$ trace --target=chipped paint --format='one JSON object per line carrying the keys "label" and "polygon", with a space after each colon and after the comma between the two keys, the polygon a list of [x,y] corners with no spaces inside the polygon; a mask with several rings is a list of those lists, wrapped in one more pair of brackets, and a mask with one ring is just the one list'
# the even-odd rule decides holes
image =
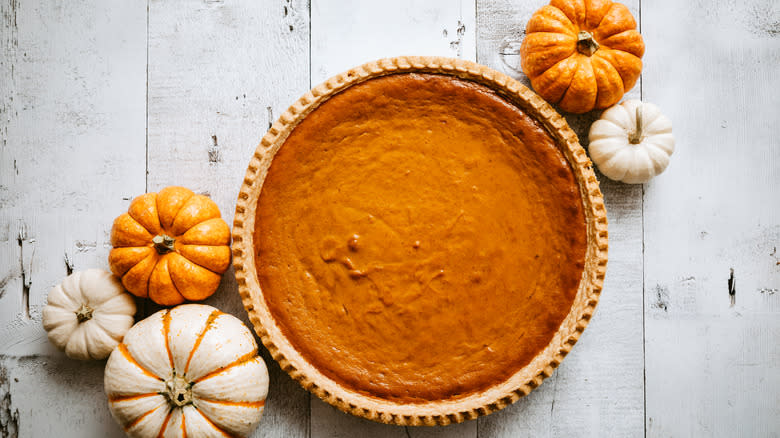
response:
{"label": "chipped paint", "polygon": [[74,242],[74,244],[77,253],[85,253],[95,251],[97,245],[97,241],[90,241],[78,240]]}
{"label": "chipped paint", "polygon": [[750,32],[758,36],[777,38],[780,34],[780,17],[772,8],[768,2],[767,4],[755,5],[748,10],[748,17],[744,22]]}
{"label": "chipped paint", "polygon": [[19,410],[13,407],[8,370],[4,361],[0,361],[0,438],[14,438],[18,437],[19,429]]}
{"label": "chipped paint", "polygon": [[463,49],[462,44],[464,36],[465,36],[466,28],[465,24],[459,19],[457,23],[456,34],[457,38],[450,42],[450,49],[456,52],[457,57],[460,58],[462,57]]}
{"label": "chipped paint", "polygon": [[22,299],[24,316],[28,319],[30,319],[30,311],[29,298],[32,281],[32,265],[36,246],[33,245],[28,267],[25,267],[25,259],[24,255],[25,241],[29,243],[34,243],[35,239],[28,239],[27,228],[26,224],[21,221],[17,237],[17,243],[19,247],[19,262],[22,287]]}
{"label": "chipped paint", "polygon": [[655,297],[655,301],[652,305],[653,308],[660,309],[664,311],[664,312],[668,312],[669,302],[670,297],[668,287],[658,284],[654,287]]}
{"label": "chipped paint", "polygon": [[[0,59],[4,60],[0,64],[0,143],[3,147],[7,146],[8,138],[8,128],[11,123],[11,116],[16,114],[12,107],[16,90],[14,86],[15,78],[15,68],[18,49],[18,27],[17,20],[18,0],[0,1]],[[18,176],[18,169],[14,159],[14,171]]]}
{"label": "chipped paint", "polygon": [[208,158],[209,164],[216,164],[222,161],[220,150],[220,147],[218,143],[217,135],[215,134],[211,136],[212,144],[208,150]]}
{"label": "chipped paint", "polygon": [[728,284],[728,291],[730,299],[730,307],[734,307],[736,303],[736,282],[733,268],[730,268],[730,273],[727,284]]}
{"label": "chipped paint", "polygon": [[68,253],[66,251],[64,254],[64,262],[66,270],[66,275],[70,275],[73,273],[74,269],[73,263]]}
{"label": "chipped paint", "polygon": [[15,274],[8,274],[0,280],[0,298],[2,298],[6,292],[6,287],[10,280],[14,278]]}

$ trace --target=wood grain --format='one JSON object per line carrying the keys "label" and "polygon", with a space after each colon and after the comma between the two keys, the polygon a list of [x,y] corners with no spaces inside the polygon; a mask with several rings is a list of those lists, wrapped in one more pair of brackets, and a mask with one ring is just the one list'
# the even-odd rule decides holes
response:
{"label": "wood grain", "polygon": [[436,0],[422,2],[411,0],[388,2],[367,2],[356,0],[345,0],[337,2],[318,0],[311,0],[311,79],[314,86],[333,75],[347,70],[352,67],[379,58],[404,55],[439,55],[474,60],[476,47],[475,5],[473,1],[461,0],[454,1]]}
{"label": "wood grain", "polygon": [[647,366],[647,436],[744,436],[767,437],[780,435],[780,295],[780,264],[776,248],[780,245],[780,206],[778,202],[780,137],[775,133],[780,116],[780,92],[775,85],[780,58],[780,4],[768,1],[724,2],[680,2],[666,0],[643,3],[643,31],[648,48],[643,87],[646,100],[657,104],[673,121],[677,147],[668,171],[647,184],[645,196],[645,303]]}
{"label": "wood grain", "polygon": [[[217,1],[196,3],[184,0],[172,1],[152,2],[149,12],[149,43],[148,190],[154,191],[172,184],[183,185],[199,193],[207,194],[218,204],[224,218],[231,224],[238,191],[250,157],[274,117],[308,89],[309,81],[308,46],[309,42],[308,7],[305,1],[254,2],[249,0],[232,2]],[[270,389],[262,423],[252,436],[307,437],[309,428],[309,394],[283,372],[261,347],[270,373]],[[251,327],[239,297],[232,268],[225,275],[219,289],[206,303],[237,316]]]}
{"label": "wood grain", "polygon": [[84,365],[70,361],[49,344],[39,318],[49,290],[67,275],[66,256],[72,269],[107,268],[108,235],[114,217],[127,207],[129,197],[144,190],[145,151],[146,7],[136,2],[84,1],[69,6],[57,1],[0,0],[0,356],[5,381],[0,395],[6,402],[3,411],[18,413],[18,421],[3,424],[0,433],[4,436],[56,436],[81,437],[85,426],[99,435],[119,432],[108,415],[102,391],[102,363]]}
{"label": "wood grain", "polygon": [[[642,187],[615,183],[599,175],[609,220],[609,261],[603,292],[595,315],[580,340],[551,378],[529,395],[503,411],[479,420],[480,437],[609,436],[642,436],[644,416],[643,389],[642,264]],[[478,62],[509,74],[529,86],[529,82],[520,70],[517,50],[524,36],[524,25],[543,3],[497,0],[478,2]],[[598,112],[581,115],[565,115],[583,145],[587,147],[587,132],[592,121],[598,117]],[[639,1],[624,2],[635,16],[639,18]],[[638,85],[626,97],[639,98],[640,90]]]}

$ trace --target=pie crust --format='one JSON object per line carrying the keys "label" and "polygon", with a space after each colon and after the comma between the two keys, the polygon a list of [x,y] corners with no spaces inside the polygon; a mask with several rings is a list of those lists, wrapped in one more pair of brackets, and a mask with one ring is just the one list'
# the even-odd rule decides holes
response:
{"label": "pie crust", "polygon": [[[607,258],[607,219],[602,195],[590,161],[575,134],[560,115],[540,97],[512,78],[481,65],[468,61],[438,57],[396,57],[370,62],[333,77],[308,92],[296,102],[275,122],[261,141],[251,160],[238,197],[233,230],[233,259],[240,296],[257,333],[272,356],[288,374],[305,388],[340,410],[375,421],[400,425],[443,425],[460,422],[499,410],[527,394],[549,376],[576,342],[588,323],[598,302],[606,270]],[[264,299],[256,271],[254,237],[257,206],[263,184],[274,156],[294,128],[311,112],[330,97],[351,86],[370,79],[397,73],[433,73],[453,76],[487,86],[541,123],[557,143],[569,163],[579,186],[586,222],[587,246],[582,279],[571,309],[548,345],[525,366],[503,382],[460,398],[417,403],[405,403],[373,397],[347,388],[323,374],[293,347],[275,320]]]}

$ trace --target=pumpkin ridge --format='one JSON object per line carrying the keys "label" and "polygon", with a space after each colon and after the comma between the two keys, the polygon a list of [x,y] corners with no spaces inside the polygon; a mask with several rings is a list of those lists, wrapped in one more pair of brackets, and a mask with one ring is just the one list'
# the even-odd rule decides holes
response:
{"label": "pumpkin ridge", "polygon": [[[622,76],[620,74],[616,67],[612,64],[610,60],[597,54],[594,54],[594,56],[598,56],[603,62],[611,68],[620,80],[623,91],[623,94],[631,90],[626,90],[625,83]],[[608,46],[604,46],[608,50],[616,50]]]}
{"label": "pumpkin ridge", "polygon": [[[569,82],[566,86],[565,90],[561,95],[561,97],[557,100],[556,104],[559,104],[564,98],[569,90],[569,89],[574,81],[577,71],[579,68],[579,62],[577,62],[577,66],[573,71],[568,82]],[[575,50],[572,55],[577,55],[578,53],[575,48]],[[566,60],[565,58],[564,60],[558,62],[562,62]]]}
{"label": "pumpkin ridge", "polygon": [[147,369],[138,362],[132,355],[127,348],[126,344],[120,343],[117,347],[122,354],[125,358],[127,360],[131,363],[138,367],[143,373],[150,377],[152,377],[161,381],[165,380],[161,378]]}
{"label": "pumpkin ridge", "polygon": [[[95,300],[96,297],[89,297],[85,294],[88,288],[86,282],[90,282],[86,275],[80,275],[78,281],[78,288],[79,294],[81,298],[81,307],[86,306],[94,310],[108,299],[113,298],[111,295],[107,298],[104,296],[100,296]],[[90,313],[90,317],[86,320],[91,319],[91,311]]]}
{"label": "pumpkin ridge", "polygon": [[[110,239],[111,247],[118,248],[135,247],[142,246],[152,235],[147,229],[132,217],[129,213],[125,212],[116,218],[112,225]],[[144,231],[140,237],[134,233]],[[136,228],[133,224],[137,225]]]}
{"label": "pumpkin ridge", "polygon": [[186,418],[184,409],[182,408],[178,408],[181,409],[181,418],[182,418],[181,422],[182,438],[187,438],[186,422]]}
{"label": "pumpkin ridge", "polygon": [[135,198],[131,203],[127,213],[130,217],[145,229],[148,233],[155,236],[158,232],[151,230],[144,225],[141,220],[133,215],[133,205],[140,201],[143,196],[149,195],[154,197],[154,208],[155,208],[153,216],[157,219],[158,224],[162,230],[163,227],[160,223],[158,210],[157,205],[157,193],[146,193],[148,194],[141,195]]}
{"label": "pumpkin ridge", "polygon": [[[625,46],[630,46],[629,42],[621,39],[621,37],[626,38],[635,34],[639,35],[641,41],[641,36],[637,29],[628,29],[623,31],[615,33],[606,37],[602,38],[599,44],[612,50],[617,50],[629,53],[639,57],[634,51],[626,50],[632,48]],[[640,55],[643,55],[644,51],[644,47],[643,47]],[[644,45],[642,41],[642,47]]]}
{"label": "pumpkin ridge", "polygon": [[[557,67],[558,65],[567,61],[571,58],[571,55],[559,61],[551,67],[540,74],[531,79],[532,85],[535,89],[539,90],[539,87],[533,84],[536,80],[543,76],[549,70]],[[560,98],[554,101],[550,100],[550,104],[558,104],[562,100],[572,83],[574,76],[576,72],[576,67],[572,73],[564,91],[561,94]],[[555,77],[556,79],[564,75],[559,75]]]}
{"label": "pumpkin ridge", "polygon": [[148,411],[126,425],[124,427],[125,432],[129,431],[131,429],[139,423],[145,418],[154,412],[163,407],[163,405],[160,405]]}
{"label": "pumpkin ridge", "polygon": [[[170,275],[170,268],[169,270],[169,274],[171,282],[171,283],[176,291],[184,300],[185,301],[187,300],[181,292],[179,287],[176,284],[176,283],[175,279],[173,275]],[[178,251],[174,251],[174,252],[182,257],[185,257],[178,253]],[[184,258],[188,261],[189,259]]]}
{"label": "pumpkin ridge", "polygon": [[58,303],[49,303],[48,300],[46,305],[52,307],[63,310],[66,312],[74,312],[74,310],[71,310]]}
{"label": "pumpkin ridge", "polygon": [[174,368],[174,364],[172,354],[170,347],[169,338],[171,318],[170,313],[170,309],[166,309],[165,313],[163,314],[162,321],[162,329],[163,335],[165,342],[165,346],[171,368]]}
{"label": "pumpkin ridge", "polygon": [[[176,255],[177,259],[171,258],[170,263],[176,263],[180,264],[185,263],[199,271],[198,285],[194,285],[190,278],[186,275],[181,275],[181,269],[170,269],[171,277],[172,282],[181,295],[183,301],[200,301],[205,299],[212,295],[218,288],[223,274],[217,273],[195,263],[178,253],[170,253],[169,256]],[[177,277],[183,284],[182,286],[177,283]],[[204,295],[202,291],[207,291],[208,293]]]}
{"label": "pumpkin ridge", "polygon": [[189,354],[183,373],[186,376],[190,363],[195,353],[209,329],[212,328],[217,317],[218,317],[223,313],[218,310],[214,310],[208,316],[203,329],[199,334]]}
{"label": "pumpkin ridge", "polygon": [[238,358],[233,362],[229,364],[215,370],[203,376],[192,382],[193,385],[219,374],[231,368],[242,364],[256,358],[258,354],[257,350],[254,350]]}
{"label": "pumpkin ridge", "polygon": [[171,418],[174,410],[170,409],[163,422],[160,430],[157,436],[157,438],[163,438],[164,434],[164,433]]}
{"label": "pumpkin ridge", "polygon": [[158,395],[160,395],[155,392],[151,392],[153,393],[148,393],[132,395],[120,396],[115,396],[109,397],[109,402],[113,403],[118,402],[136,400],[142,398]]}
{"label": "pumpkin ridge", "polygon": [[199,410],[198,411],[198,412],[201,416],[203,418],[216,430],[221,433],[224,437],[229,438],[235,438],[235,437],[215,424],[207,415]]}
{"label": "pumpkin ridge", "polygon": [[[220,216],[208,218],[194,224],[186,231],[180,235],[179,235],[174,238],[179,239],[191,229],[196,227],[206,222],[216,219],[220,219],[224,221],[221,216],[220,212]],[[201,245],[204,246],[226,246],[224,245]],[[189,245],[195,245],[192,243],[186,243]],[[229,239],[227,244],[228,246],[230,242]],[[213,202],[214,201],[209,198],[208,199]],[[200,245],[202,244],[198,244],[196,245]]]}
{"label": "pumpkin ridge", "polygon": [[[222,273],[217,272],[207,267],[202,265],[187,257],[182,254],[178,250],[175,252],[188,261],[193,264],[209,271],[217,275],[222,275]],[[190,246],[207,246],[211,247],[218,248],[225,246],[226,245],[187,245]],[[172,281],[175,287],[175,282],[173,281],[173,277],[171,277]],[[177,290],[178,292],[178,287]]]}
{"label": "pumpkin ridge", "polygon": [[[560,99],[555,103],[559,105],[565,98],[567,94],[570,90],[572,85],[573,84],[578,72],[582,67],[581,65],[583,61],[580,59],[576,59],[577,65],[572,74],[570,78],[569,83],[566,87],[565,91],[561,95]],[[575,56],[580,55],[585,56],[578,53],[578,52],[572,55]],[[587,62],[590,62],[589,58],[587,57]]]}
{"label": "pumpkin ridge", "polygon": [[[653,150],[661,155],[668,155],[662,148],[652,142],[643,140],[644,147],[648,150]],[[661,165],[653,158],[652,163],[654,171],[658,174],[662,173],[666,166]]]}
{"label": "pumpkin ridge", "polygon": [[253,402],[241,401],[217,400],[211,399],[206,399],[200,398],[199,401],[229,406],[244,407],[263,407],[265,404],[265,400],[257,401]]}
{"label": "pumpkin ridge", "polygon": [[[49,294],[47,300],[47,305],[59,307],[69,312],[74,311],[79,307],[78,301],[73,297],[71,296],[70,292],[66,290],[62,286],[62,282],[53,288]],[[64,302],[61,303],[57,302],[50,303],[48,298],[53,298],[56,302],[61,298]]]}
{"label": "pumpkin ridge", "polygon": [[[184,211],[187,206],[194,200],[198,200],[203,198],[204,202],[209,203],[215,204],[218,216],[214,217],[210,217],[194,224],[188,228],[188,229],[198,225],[208,220],[213,219],[218,217],[221,218],[221,213],[213,200],[205,195],[194,194],[184,202],[174,216],[170,226],[173,227],[177,220],[179,215]],[[178,235],[177,234],[176,238],[180,238],[184,233],[182,233]]]}
{"label": "pumpkin ridge", "polygon": [[648,118],[644,111],[642,116],[643,118],[642,124],[644,133],[645,133],[644,137],[648,137],[655,134],[654,130],[649,129],[652,125],[655,122],[663,115],[660,111],[656,111],[653,118]]}
{"label": "pumpkin ridge", "polygon": [[[146,296],[143,298],[149,298],[149,286],[152,282],[152,275],[154,272],[155,267],[156,269],[158,262],[159,264],[161,259],[162,261],[162,257],[159,257],[159,253],[156,261],[155,259],[153,266],[152,264],[152,269],[149,270],[149,275],[146,279],[146,288],[143,290],[146,290]],[[151,253],[153,257],[156,251]]]}
{"label": "pumpkin ridge", "polygon": [[633,16],[628,8],[624,5],[620,3],[613,2],[612,4],[600,21],[598,25],[593,29],[594,35],[607,17],[611,17],[611,12],[616,8],[620,9],[621,7],[627,13],[628,13],[634,23],[633,27],[629,27],[625,28],[618,27],[614,32],[607,35],[603,35],[599,34],[601,39],[607,39],[613,36],[628,30],[636,30],[637,28],[636,22]]}
{"label": "pumpkin ridge", "polygon": [[626,92],[624,83],[622,78],[617,70],[607,59],[600,56],[597,59],[598,52],[596,52],[591,60],[591,65],[593,69],[597,85],[597,92],[594,107],[598,109],[608,107],[620,100],[619,96],[616,101],[612,101],[608,104],[599,104],[599,98],[601,94],[602,88],[599,84],[599,78],[608,76],[604,70],[611,69],[608,74],[616,76],[620,81],[621,92],[620,97]]}
{"label": "pumpkin ridge", "polygon": [[[574,28],[579,28],[579,25],[571,20],[570,17],[567,16],[564,11],[563,11],[559,8],[551,4],[549,4],[550,7],[553,8],[559,12],[562,16],[562,17],[566,19],[573,29]],[[572,31],[571,35],[576,37],[577,31]],[[548,16],[549,19],[554,19],[559,17],[555,17]],[[565,26],[567,23],[561,22],[559,19],[558,21]]]}
{"label": "pumpkin ridge", "polygon": [[[573,2],[569,2],[565,1],[561,2],[550,1],[550,5],[555,7],[559,9],[575,26],[580,27],[580,20],[578,19],[576,7]],[[558,4],[562,4],[564,6],[568,6],[567,8],[559,7]],[[573,16],[568,16],[570,12]],[[583,3],[583,7],[585,7],[584,2]]]}
{"label": "pumpkin ridge", "polygon": [[[187,204],[192,197],[196,194],[188,189],[184,189],[189,192],[189,196],[182,202],[180,207],[178,211],[173,216],[173,218],[169,224],[171,227],[174,222],[176,217],[179,213],[183,207],[183,206]],[[161,196],[156,196],[155,203],[157,208],[158,214],[159,219],[159,212],[161,211],[159,203],[160,201],[160,197]],[[160,220],[161,227],[163,231],[166,231],[168,227]],[[159,191],[158,194],[159,195]]]}
{"label": "pumpkin ridge", "polygon": [[[151,283],[152,274],[153,274],[157,266],[163,258],[164,256],[163,254],[162,256],[158,254],[157,260],[155,262],[150,271],[150,273],[147,279],[145,290],[147,291],[147,295],[143,298],[149,298],[149,287]],[[176,288],[175,283],[174,285],[172,280],[173,287]],[[156,252],[155,250],[153,254]],[[178,293],[178,289],[176,289],[177,291]]]}
{"label": "pumpkin ridge", "polygon": [[598,23],[592,30],[594,31],[599,27],[600,27],[602,23],[607,16],[609,16],[609,12],[615,5],[614,1],[613,4],[609,7],[601,18]]}

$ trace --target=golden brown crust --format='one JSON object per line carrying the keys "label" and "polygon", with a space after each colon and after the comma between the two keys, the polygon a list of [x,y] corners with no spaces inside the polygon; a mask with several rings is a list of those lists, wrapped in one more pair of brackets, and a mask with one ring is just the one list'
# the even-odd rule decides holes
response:
{"label": "golden brown crust", "polygon": [[[305,388],[342,411],[378,422],[402,425],[443,425],[460,422],[499,410],[527,394],[549,376],[576,342],[588,323],[597,305],[605,274],[607,259],[607,218],[602,196],[590,161],[575,134],[560,115],[546,102],[518,82],[501,73],[469,61],[437,57],[397,57],[370,62],[333,77],[308,92],[290,107],[272,126],[261,142],[251,160],[238,197],[233,232],[233,261],[242,301],[260,338],[273,357],[288,374]],[[586,214],[588,245],[582,281],[570,312],[548,346],[526,366],[504,382],[488,389],[456,400],[445,400],[419,404],[401,404],[364,395],[347,389],[325,376],[305,360],[288,342],[271,315],[260,290],[255,267],[253,237],[256,208],[262,185],[273,157],[295,126],[308,114],[329,97],[350,86],[376,77],[402,72],[421,72],[447,74],[480,83],[493,89],[541,122],[559,143],[577,178]]]}

